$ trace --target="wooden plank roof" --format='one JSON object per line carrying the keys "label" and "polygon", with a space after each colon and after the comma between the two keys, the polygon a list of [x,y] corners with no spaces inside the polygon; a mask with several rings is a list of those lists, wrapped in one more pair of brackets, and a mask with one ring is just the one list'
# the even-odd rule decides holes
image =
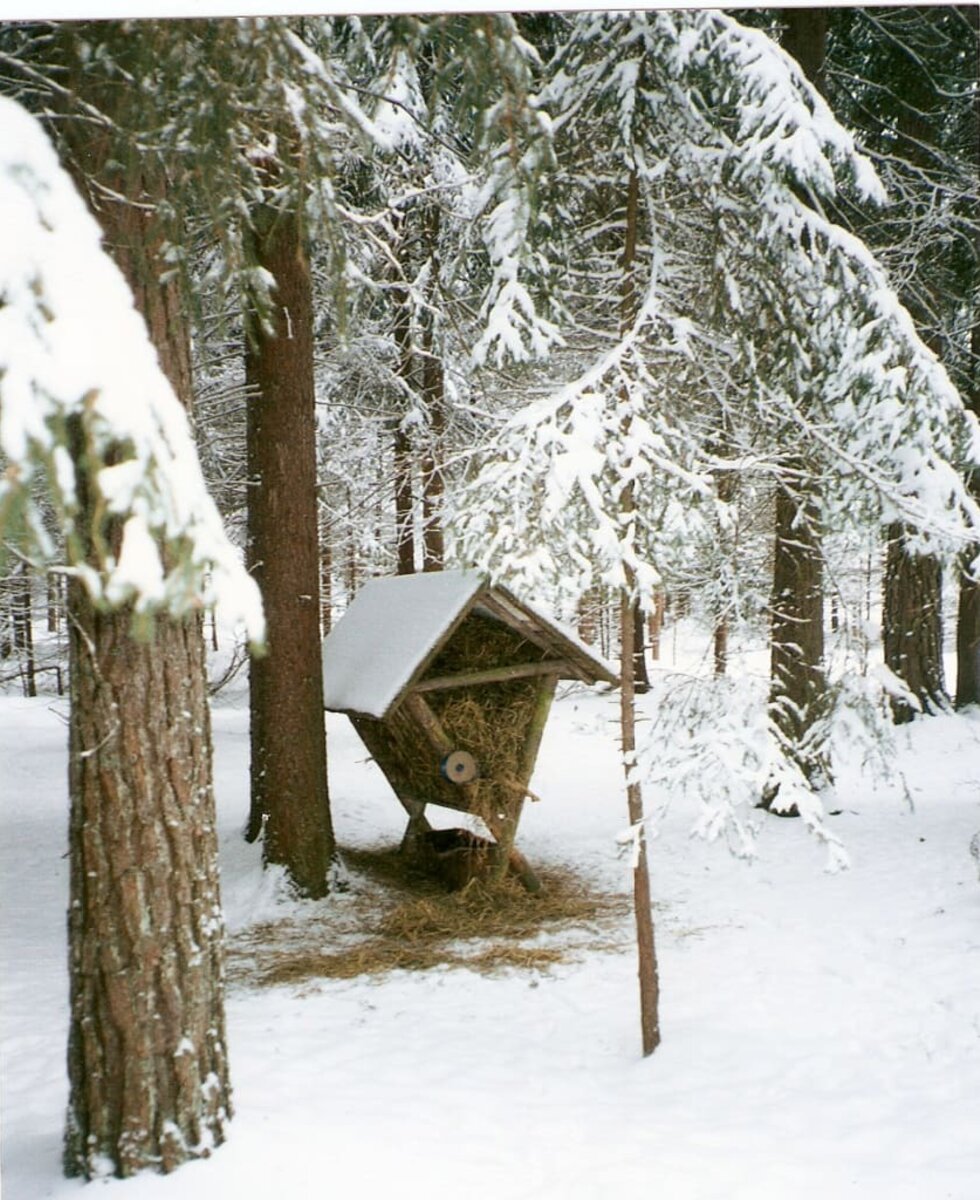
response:
{"label": "wooden plank roof", "polygon": [[391,712],[420,680],[440,650],[470,613],[477,612],[506,625],[545,651],[550,669],[561,678],[618,684],[617,672],[573,633],[478,572],[461,570],[423,573],[374,579],[364,585],[322,645],[325,708],[332,711],[350,712],[381,719]]}

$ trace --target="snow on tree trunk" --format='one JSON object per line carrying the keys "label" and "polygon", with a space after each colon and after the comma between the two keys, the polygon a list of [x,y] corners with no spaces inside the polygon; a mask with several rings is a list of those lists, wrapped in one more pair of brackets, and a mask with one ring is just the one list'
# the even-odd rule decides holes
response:
{"label": "snow on tree trunk", "polygon": [[251,807],[248,835],[252,840],[262,832],[265,863],[284,865],[292,883],[303,894],[315,898],[326,894],[328,869],[334,850],[326,771],[326,748],[320,656],[319,551],[316,493],[316,443],[311,279],[296,213],[259,212],[256,245],[258,264],[276,280],[268,326],[256,319],[250,320],[246,349],[246,379],[252,391],[248,405],[248,560],[265,600],[268,629],[268,655],[252,658],[250,671]]}
{"label": "snow on tree trunk", "polygon": [[636,607],[625,587],[620,600],[621,674],[620,703],[621,747],[626,775],[627,803],[633,842],[633,887],[634,915],[637,940],[642,1052],[644,1056],[651,1055],[660,1043],[659,1014],[659,978],[655,942],[642,790],[636,769],[636,728],[634,662],[634,617]]}

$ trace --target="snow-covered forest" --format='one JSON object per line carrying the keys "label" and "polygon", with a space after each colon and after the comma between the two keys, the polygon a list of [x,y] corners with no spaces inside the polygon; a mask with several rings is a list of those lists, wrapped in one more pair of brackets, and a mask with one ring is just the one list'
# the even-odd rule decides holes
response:
{"label": "snow-covered forest", "polygon": [[[3,1185],[12,1200],[65,1195],[96,1178],[133,1195],[298,1192],[314,1177],[367,1194],[594,1197],[645,1184],[670,1197],[974,1197],[980,1141],[969,1107],[980,1082],[980,186],[979,8],[839,8],[0,22],[0,748]],[[457,812],[405,788],[361,710],[325,717],[321,646],[370,579],[463,571],[504,588],[482,613],[529,631],[533,654],[454,678],[479,722],[495,685],[542,698],[520,718],[520,771],[445,729],[413,692],[417,731],[473,767]],[[464,886],[419,845],[431,823],[475,835]],[[400,659],[414,611],[376,603],[377,653]],[[439,657],[421,685],[431,699],[448,677]],[[386,669],[370,652],[347,668],[372,679]]]}

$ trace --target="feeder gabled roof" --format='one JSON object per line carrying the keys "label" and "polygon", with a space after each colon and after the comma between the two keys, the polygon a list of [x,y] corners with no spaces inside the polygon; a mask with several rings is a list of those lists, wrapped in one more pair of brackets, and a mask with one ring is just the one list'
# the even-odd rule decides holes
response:
{"label": "feeder gabled roof", "polygon": [[322,646],[325,709],[382,718],[392,711],[417,681],[465,618],[474,610],[505,624],[546,651],[560,678],[619,683],[615,670],[574,635],[554,623],[549,617],[520,601],[504,587],[492,584],[476,571],[441,571],[372,579],[364,585]]}

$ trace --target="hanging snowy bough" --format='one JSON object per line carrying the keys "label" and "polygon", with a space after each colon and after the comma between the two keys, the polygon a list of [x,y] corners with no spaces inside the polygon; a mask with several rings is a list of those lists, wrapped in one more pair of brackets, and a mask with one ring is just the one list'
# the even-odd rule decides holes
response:
{"label": "hanging snowy bough", "polygon": [[0,484],[0,527],[20,538],[27,552],[50,561],[56,552],[33,489],[39,474],[45,479],[67,550],[67,571],[80,577],[97,605],[132,605],[137,614],[164,612],[175,615],[216,604],[228,620],[243,623],[252,642],[262,642],[264,627],[259,593],[227,536],[203,480],[187,416],[165,376],[121,272],[102,249],[100,229],[64,171],[39,123],[15,102],[0,97],[0,208],[5,218],[5,235],[0,244],[0,450],[5,461]]}
{"label": "hanging snowy bough", "polygon": [[[885,195],[872,167],[794,61],[768,38],[717,12],[664,11],[575,15],[541,99],[553,116],[564,261],[575,265],[571,310],[579,329],[563,329],[569,350],[551,354],[553,393],[520,411],[498,431],[463,507],[466,552],[483,567],[555,597],[567,611],[596,583],[630,587],[644,601],[657,580],[704,580],[703,563],[732,565],[731,514],[720,481],[745,480],[766,503],[774,480],[819,490],[824,521],[834,530],[903,522],[912,548],[953,556],[979,537],[980,509],[964,483],[964,471],[980,464],[979,429],[866,245],[832,219],[839,191],[862,203],[880,203]],[[844,860],[824,817],[820,791],[787,754],[761,689],[748,726],[731,727],[724,746],[709,718],[687,738],[642,756],[655,786],[669,775],[677,794],[694,794],[706,779],[725,778],[722,795],[704,800],[697,828],[743,853],[751,846],[751,811],[763,793],[778,784],[778,805],[796,809],[838,865]],[[700,687],[697,712],[726,711],[726,682]],[[847,708],[867,723],[874,705],[863,700]],[[826,740],[833,733],[824,721],[810,732]],[[669,721],[674,698],[665,698],[660,720]],[[861,692],[844,679],[841,695]]]}

